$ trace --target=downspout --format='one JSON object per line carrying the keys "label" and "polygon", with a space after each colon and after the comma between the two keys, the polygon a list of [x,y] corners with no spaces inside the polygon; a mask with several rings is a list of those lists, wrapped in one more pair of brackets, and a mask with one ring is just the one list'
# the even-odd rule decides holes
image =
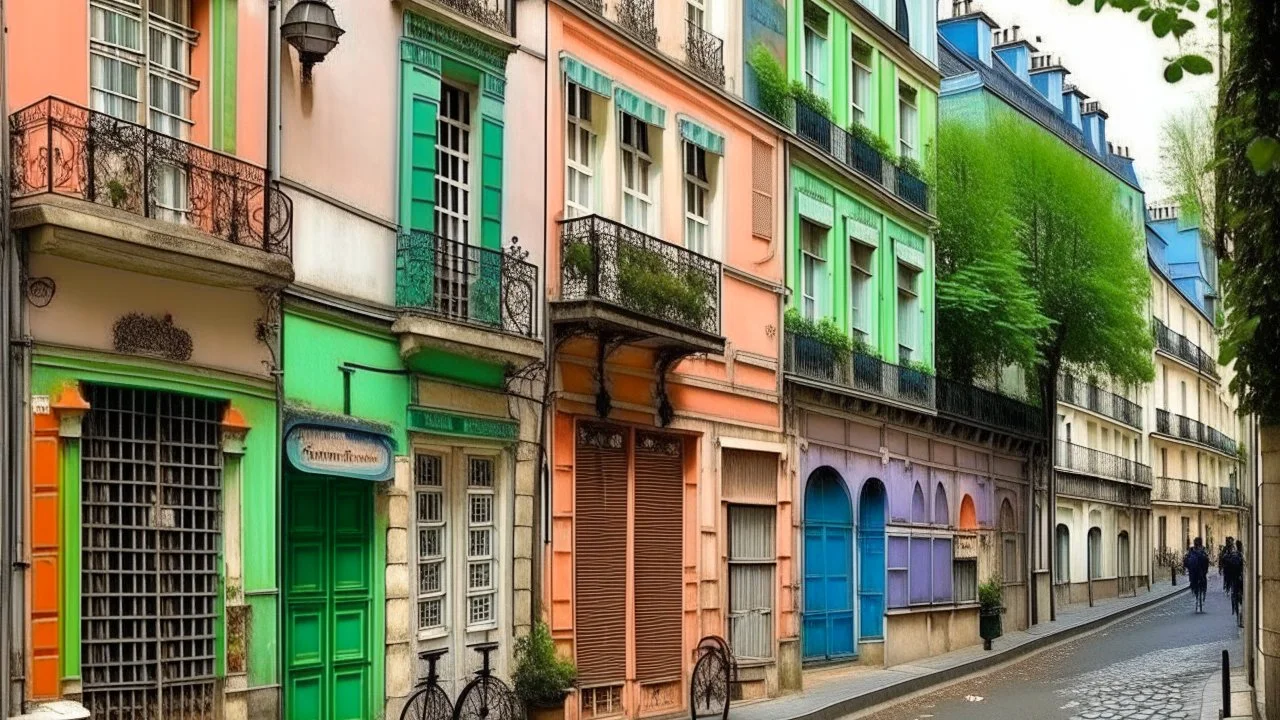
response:
{"label": "downspout", "polygon": [[[7,117],[0,124],[0,184],[0,278],[4,278],[4,288],[10,288],[11,250],[9,200],[9,134],[7,93],[6,32],[4,20],[4,1],[0,0],[0,107]],[[13,584],[10,529],[18,526],[11,514],[18,484],[10,473],[10,464],[6,461],[0,463],[0,529],[0,576],[0,596],[7,608]],[[11,389],[10,316],[12,298],[9,292],[0,292],[0,446],[11,447],[17,445],[11,435],[10,410],[12,406]],[[0,613],[0,715],[18,714],[10,703],[10,622],[20,623],[5,613]]]}
{"label": "downspout", "polygon": [[[280,0],[268,0],[267,45],[267,85],[266,180],[277,192],[280,175],[280,33]],[[284,492],[284,438],[279,434],[283,431],[285,398],[284,389],[285,347],[284,338],[285,330],[283,300],[283,293],[277,290],[279,299],[272,310],[276,313],[277,331],[276,365],[272,370],[275,391],[277,448],[275,460],[275,495],[277,506],[277,518],[283,518]],[[285,623],[280,621],[284,616],[283,572],[284,553],[279,533],[275,543],[275,578],[277,611],[276,634],[276,674],[277,679],[276,718],[285,718],[284,698],[285,694]],[[269,227],[269,217],[263,225]],[[292,261],[292,247],[289,254]]]}
{"label": "downspout", "polygon": [[[534,528],[542,543],[535,543],[536,551],[531,553],[531,596],[532,600],[531,619],[540,621],[543,602],[543,576],[546,553],[550,551],[550,533],[552,509],[552,490],[551,465],[546,446],[547,426],[555,416],[552,401],[556,367],[555,344],[549,319],[549,281],[548,272],[551,235],[548,229],[550,220],[549,195],[549,154],[548,143],[544,142],[543,175],[544,196],[542,205],[544,210],[543,223],[542,285],[537,306],[542,309],[542,336],[544,340],[544,355],[543,400],[539,412],[540,421],[537,448],[537,489],[542,505],[538,520],[541,527]],[[549,96],[553,64],[548,60],[551,53],[549,31],[549,0],[543,0],[544,43],[543,47],[544,77],[543,107],[544,137],[549,129]],[[508,0],[513,37],[516,25],[514,0]]]}

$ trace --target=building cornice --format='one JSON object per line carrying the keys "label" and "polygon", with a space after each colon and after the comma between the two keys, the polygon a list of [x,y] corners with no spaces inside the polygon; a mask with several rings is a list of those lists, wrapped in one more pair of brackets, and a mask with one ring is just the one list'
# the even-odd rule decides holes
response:
{"label": "building cornice", "polygon": [[855,0],[830,0],[845,13],[844,14],[869,33],[899,66],[905,66],[936,90],[941,84],[941,72],[938,65],[919,54],[911,45],[909,41],[900,35],[882,19]]}

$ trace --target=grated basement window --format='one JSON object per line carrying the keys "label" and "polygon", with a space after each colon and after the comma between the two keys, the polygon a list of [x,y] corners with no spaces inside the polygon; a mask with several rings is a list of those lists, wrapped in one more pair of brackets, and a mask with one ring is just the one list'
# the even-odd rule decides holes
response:
{"label": "grated basement window", "polygon": [[82,663],[83,701],[95,720],[144,718],[151,720],[215,718],[215,635],[223,457],[220,449],[223,402],[142,389],[88,386],[91,409],[84,418],[82,448]]}

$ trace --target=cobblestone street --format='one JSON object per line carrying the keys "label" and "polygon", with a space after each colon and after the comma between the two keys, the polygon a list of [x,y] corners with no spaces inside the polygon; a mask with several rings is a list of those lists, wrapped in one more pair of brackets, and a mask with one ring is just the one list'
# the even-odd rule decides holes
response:
{"label": "cobblestone street", "polygon": [[1240,637],[1218,578],[1212,575],[1204,615],[1194,615],[1192,597],[1186,593],[1099,632],[1046,651],[992,673],[959,683],[871,715],[851,716],[883,720],[1200,720],[1205,682],[1220,665],[1222,649],[1230,651],[1233,665],[1239,665],[1243,654]]}

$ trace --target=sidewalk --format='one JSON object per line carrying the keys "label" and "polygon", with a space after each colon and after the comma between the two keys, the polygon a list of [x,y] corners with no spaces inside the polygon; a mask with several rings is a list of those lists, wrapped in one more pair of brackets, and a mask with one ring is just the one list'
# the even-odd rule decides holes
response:
{"label": "sidewalk", "polygon": [[1057,621],[1042,623],[1024,631],[1009,632],[996,641],[991,652],[984,651],[981,644],[907,664],[884,668],[850,667],[832,671],[806,674],[806,690],[776,699],[735,707],[730,712],[731,720],[835,720],[882,703],[940,685],[1021,657],[1050,645],[1088,632],[1189,589],[1185,579],[1176,586],[1157,581],[1149,592],[1140,592],[1137,597],[1110,600],[1094,606],[1072,606],[1058,610]]}
{"label": "sidewalk", "polygon": [[[1252,720],[1254,697],[1253,690],[1248,684],[1246,668],[1241,666],[1231,668],[1230,676],[1231,704],[1232,715],[1227,716],[1226,720]],[[1223,673],[1219,670],[1208,679],[1204,688],[1202,709],[1200,720],[1222,720],[1223,696],[1221,682]]]}

